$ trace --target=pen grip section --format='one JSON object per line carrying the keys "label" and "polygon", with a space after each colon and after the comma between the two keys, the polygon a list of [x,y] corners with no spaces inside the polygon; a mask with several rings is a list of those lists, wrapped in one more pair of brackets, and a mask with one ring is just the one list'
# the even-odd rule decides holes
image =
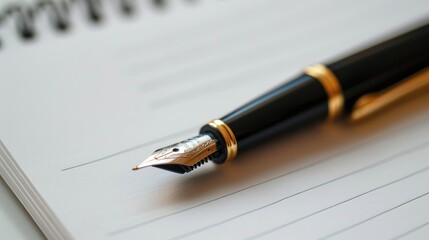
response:
{"label": "pen grip section", "polygon": [[290,81],[248,103],[220,119],[222,121],[227,124],[234,134],[238,144],[238,153],[255,144],[260,144],[267,140],[299,126],[307,123],[326,119],[328,111],[327,102],[328,97],[322,85],[313,77],[306,75],[302,75],[291,81]]}

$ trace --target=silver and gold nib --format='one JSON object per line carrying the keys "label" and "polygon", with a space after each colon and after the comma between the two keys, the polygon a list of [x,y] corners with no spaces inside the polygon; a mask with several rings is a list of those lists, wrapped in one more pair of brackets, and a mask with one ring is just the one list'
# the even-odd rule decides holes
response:
{"label": "silver and gold nib", "polygon": [[151,166],[182,174],[190,171],[212,159],[218,152],[217,145],[217,141],[208,135],[206,134],[202,134],[183,141],[157,150],[140,164],[132,168],[132,170],[137,170],[146,167]]}

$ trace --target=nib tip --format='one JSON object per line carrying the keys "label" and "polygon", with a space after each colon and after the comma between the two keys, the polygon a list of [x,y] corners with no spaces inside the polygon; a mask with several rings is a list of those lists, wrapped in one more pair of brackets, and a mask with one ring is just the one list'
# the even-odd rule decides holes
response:
{"label": "nib tip", "polygon": [[135,166],[131,169],[134,171],[139,169],[139,167],[137,166]]}

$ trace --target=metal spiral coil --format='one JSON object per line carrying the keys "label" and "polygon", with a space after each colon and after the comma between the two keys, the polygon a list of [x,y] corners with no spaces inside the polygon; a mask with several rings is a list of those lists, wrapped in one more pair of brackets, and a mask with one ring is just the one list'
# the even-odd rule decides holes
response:
{"label": "metal spiral coil", "polygon": [[[106,1],[100,0],[40,0],[33,3],[11,3],[0,10],[0,29],[6,21],[10,20],[14,21],[19,37],[25,40],[31,40],[36,36],[37,32],[35,21],[36,22],[39,15],[43,14],[47,14],[54,29],[60,32],[64,32],[68,30],[71,24],[70,15],[70,10],[74,5],[81,4],[83,5],[88,19],[92,22],[99,23],[103,18],[102,4]],[[131,15],[135,12],[136,0],[115,0],[121,12],[125,15]],[[162,8],[167,2],[167,0],[151,0],[151,2],[155,7]],[[0,37],[0,48],[1,46],[1,39]]]}

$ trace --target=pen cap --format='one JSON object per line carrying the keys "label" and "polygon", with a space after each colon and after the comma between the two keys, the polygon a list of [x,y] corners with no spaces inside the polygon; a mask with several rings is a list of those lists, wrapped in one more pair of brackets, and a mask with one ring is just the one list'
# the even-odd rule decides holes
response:
{"label": "pen cap", "polygon": [[335,74],[341,85],[345,100],[345,113],[350,113],[357,99],[364,95],[381,91],[399,82],[409,76],[421,70],[429,65],[429,23],[416,29],[376,45],[333,63],[327,65],[330,70]]}

